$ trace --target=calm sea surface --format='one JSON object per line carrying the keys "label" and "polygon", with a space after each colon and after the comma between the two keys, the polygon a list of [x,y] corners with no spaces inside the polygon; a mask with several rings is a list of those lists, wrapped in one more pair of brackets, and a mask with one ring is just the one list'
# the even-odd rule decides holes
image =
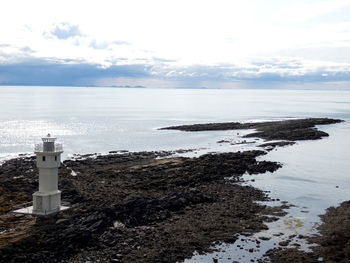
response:
{"label": "calm sea surface", "polygon": [[[248,149],[255,145],[242,145],[236,146],[218,145],[217,141],[223,139],[240,140],[233,131],[200,132],[160,131],[156,128],[173,125],[212,122],[274,120],[289,118],[320,117],[341,118],[347,122],[319,127],[329,133],[330,137],[316,141],[299,142],[295,145],[270,152],[264,159],[278,161],[284,164],[283,168],[272,174],[247,176],[246,179],[256,179],[251,184],[265,190],[270,190],[272,197],[287,201],[297,206],[290,210],[292,218],[303,222],[303,226],[292,229],[293,233],[307,233],[313,230],[314,224],[319,221],[318,216],[328,207],[350,198],[350,91],[274,90],[207,90],[92,88],[64,87],[0,87],[0,161],[20,154],[33,152],[34,143],[39,142],[42,136],[50,133],[58,137],[65,146],[65,159],[75,153],[106,153],[113,150],[128,150],[132,151],[149,150],[191,149],[203,148],[202,152]],[[285,218],[274,225],[273,229],[286,228],[284,222],[291,218]],[[194,258],[190,261],[212,262],[212,254],[207,258]],[[226,262],[223,254],[221,262]]]}

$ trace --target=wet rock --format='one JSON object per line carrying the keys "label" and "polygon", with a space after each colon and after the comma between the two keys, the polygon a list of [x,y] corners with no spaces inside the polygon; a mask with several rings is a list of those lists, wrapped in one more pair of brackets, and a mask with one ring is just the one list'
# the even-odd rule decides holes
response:
{"label": "wet rock", "polygon": [[288,246],[290,242],[290,240],[284,240],[286,241],[282,241],[278,243],[280,246]]}
{"label": "wet rock", "polygon": [[230,143],[230,141],[226,140],[220,140],[216,142],[219,144],[224,143]]}
{"label": "wet rock", "polygon": [[[234,242],[238,233],[252,233],[266,228],[263,222],[266,206],[255,202],[268,200],[266,193],[249,186],[245,186],[235,183],[245,173],[256,173],[277,170],[281,165],[274,162],[256,161],[257,157],[263,155],[265,151],[247,151],[243,152],[203,155],[197,158],[171,158],[161,159],[159,155],[169,155],[164,152],[121,153],[95,157],[96,155],[83,159],[67,160],[60,169],[60,187],[63,199],[71,203],[72,208],[53,217],[37,219],[34,225],[10,246],[0,247],[0,252],[6,263],[12,260],[30,262],[80,262],[87,258],[94,262],[111,262],[113,258],[123,262],[156,262],[161,259],[167,262],[183,261],[187,257],[191,256],[194,251],[208,251],[214,241]],[[23,201],[15,188],[25,190],[22,195],[31,200],[31,194],[37,189],[37,181],[29,185],[27,179],[37,180],[34,159],[17,159],[8,162],[1,166],[0,187],[3,199],[1,205],[5,204],[4,200],[19,202]],[[13,178],[21,174],[21,165],[32,172],[14,182]],[[72,177],[71,166],[80,176]],[[124,254],[121,259],[116,254]],[[226,178],[237,178],[230,181]]]}
{"label": "wet rock", "polygon": [[[308,253],[295,249],[271,250],[267,254],[270,258],[272,263],[283,262],[338,262],[345,263],[349,262],[350,254],[350,245],[348,241],[350,240],[350,201],[341,203],[341,205],[335,208],[333,207],[327,209],[326,214],[321,216],[323,222],[319,227],[319,231],[321,235],[314,237],[306,237],[298,234],[299,239],[307,238],[309,242],[318,244],[318,246],[313,247],[312,252]],[[301,245],[295,242],[294,246],[299,246]]]}
{"label": "wet rock", "polygon": [[67,219],[60,219],[56,221],[56,224],[66,224],[70,221]]}
{"label": "wet rock", "polygon": [[265,147],[263,148],[270,147],[271,150],[278,146],[281,147],[286,146],[293,145],[296,143],[293,141],[279,141],[281,142],[276,142],[264,143],[258,146],[261,147]]}
{"label": "wet rock", "polygon": [[242,123],[235,122],[221,123],[198,124],[167,127],[161,129],[171,130],[194,131],[223,130],[248,129],[256,129],[256,132],[243,136],[245,137],[257,137],[269,140],[286,140],[290,141],[303,140],[312,140],[319,139],[325,136],[328,136],[328,134],[315,128],[315,125],[319,125],[332,124],[342,122],[342,120],[325,118],[310,118],[306,119],[285,120],[270,122]]}
{"label": "wet rock", "polygon": [[141,197],[135,198],[126,202],[125,204],[119,205],[114,208],[117,214],[117,219],[125,223],[130,226],[137,226],[146,225],[156,221],[160,221],[170,216],[169,212],[174,211],[178,211],[184,208],[189,205],[194,205],[198,203],[202,203],[213,202],[213,199],[195,190],[191,190],[187,191],[180,191],[173,195],[169,196],[165,196],[161,198],[157,199],[153,199]]}
{"label": "wet rock", "polygon": [[271,237],[267,237],[261,236],[263,237],[259,237],[259,239],[266,241],[271,239]]}

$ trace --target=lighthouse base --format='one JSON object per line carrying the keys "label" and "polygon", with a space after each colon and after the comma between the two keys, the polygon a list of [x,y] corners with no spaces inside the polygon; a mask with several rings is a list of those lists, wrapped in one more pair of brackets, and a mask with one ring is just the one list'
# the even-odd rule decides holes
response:
{"label": "lighthouse base", "polygon": [[46,192],[35,192],[33,195],[33,202],[27,203],[13,207],[15,208],[17,207],[18,209],[13,210],[12,213],[33,215],[42,216],[51,215],[70,208],[66,204],[66,202],[62,202],[65,204],[61,206],[61,191],[57,190],[58,191]]}
{"label": "lighthouse base", "polygon": [[34,206],[27,206],[29,207],[25,207],[15,210],[11,211],[11,213],[20,214],[28,215],[41,216],[45,216],[54,214],[59,212],[62,211],[69,209],[69,207],[67,206],[60,206],[59,210],[51,212],[52,213],[40,213],[34,212],[33,207]]}
{"label": "lighthouse base", "polygon": [[35,192],[33,195],[33,214],[44,215],[55,213],[56,213],[60,210],[61,200],[61,191],[57,190],[58,191],[48,192]]}

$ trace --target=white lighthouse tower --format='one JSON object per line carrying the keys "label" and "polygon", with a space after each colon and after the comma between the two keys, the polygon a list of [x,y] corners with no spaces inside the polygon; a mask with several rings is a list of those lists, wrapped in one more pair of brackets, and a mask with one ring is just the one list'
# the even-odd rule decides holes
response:
{"label": "white lighthouse tower", "polygon": [[39,215],[46,215],[56,213],[61,210],[61,191],[58,190],[58,169],[60,165],[61,159],[61,155],[63,151],[62,144],[55,143],[56,138],[52,137],[49,133],[47,136],[42,138],[42,143],[35,145],[35,152],[37,159],[37,167],[39,171],[39,190],[33,194],[33,209],[32,213]]}
{"label": "white lighthouse tower", "polygon": [[49,133],[47,136],[42,138],[42,143],[35,145],[35,153],[37,158],[36,162],[39,173],[39,190],[33,194],[33,206],[26,206],[26,204],[20,205],[21,208],[13,211],[14,213],[40,215],[47,215],[59,212],[69,208],[66,206],[61,206],[61,191],[58,190],[58,170],[61,160],[61,155],[63,152],[62,144],[55,143],[56,138],[52,137]]}

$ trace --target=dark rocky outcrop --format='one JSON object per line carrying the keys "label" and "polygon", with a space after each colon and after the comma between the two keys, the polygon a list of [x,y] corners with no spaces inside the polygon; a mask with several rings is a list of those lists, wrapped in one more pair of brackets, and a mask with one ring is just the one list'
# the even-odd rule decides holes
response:
{"label": "dark rocky outcrop", "polygon": [[[23,197],[17,198],[15,193],[10,199],[8,195],[15,190],[28,200],[36,189],[37,181],[34,158],[26,158],[11,160],[0,167],[0,178],[3,196],[0,203],[0,207],[7,207],[0,215],[0,231],[8,231],[8,236],[0,235],[0,262],[97,262],[176,262],[191,256],[194,251],[208,251],[213,242],[235,242],[235,234],[242,233],[249,234],[267,228],[262,221],[275,219],[265,216],[270,213],[266,206],[254,202],[269,199],[264,192],[238,183],[244,173],[260,173],[268,171],[272,172],[280,167],[279,163],[255,160],[265,151],[248,151],[235,153],[207,154],[197,158],[158,158],[169,154],[153,152],[110,154],[105,156],[89,156],[65,161],[60,170],[60,186],[63,191],[63,200],[71,202],[71,209],[47,218],[36,218],[29,216],[18,216],[5,213],[11,208],[10,204],[22,203]],[[17,218],[22,228],[17,229],[12,222]],[[9,182],[16,180],[15,189]],[[72,168],[77,175],[71,176]]]}
{"label": "dark rocky outcrop", "polygon": [[197,124],[189,125],[184,125],[161,128],[163,130],[199,131],[222,130],[254,129],[258,130],[243,137],[257,137],[269,140],[287,140],[291,141],[300,140],[312,140],[319,139],[325,136],[328,136],[328,134],[315,128],[316,125],[332,124],[342,122],[342,120],[325,118],[310,118],[306,119],[299,119],[276,121],[263,122],[245,123],[234,122],[220,123]]}
{"label": "dark rocky outcrop", "polygon": [[268,151],[270,151],[276,148],[277,147],[282,147],[292,145],[296,144],[295,143],[294,141],[280,141],[276,142],[269,142],[258,145],[258,147],[261,147]]}

